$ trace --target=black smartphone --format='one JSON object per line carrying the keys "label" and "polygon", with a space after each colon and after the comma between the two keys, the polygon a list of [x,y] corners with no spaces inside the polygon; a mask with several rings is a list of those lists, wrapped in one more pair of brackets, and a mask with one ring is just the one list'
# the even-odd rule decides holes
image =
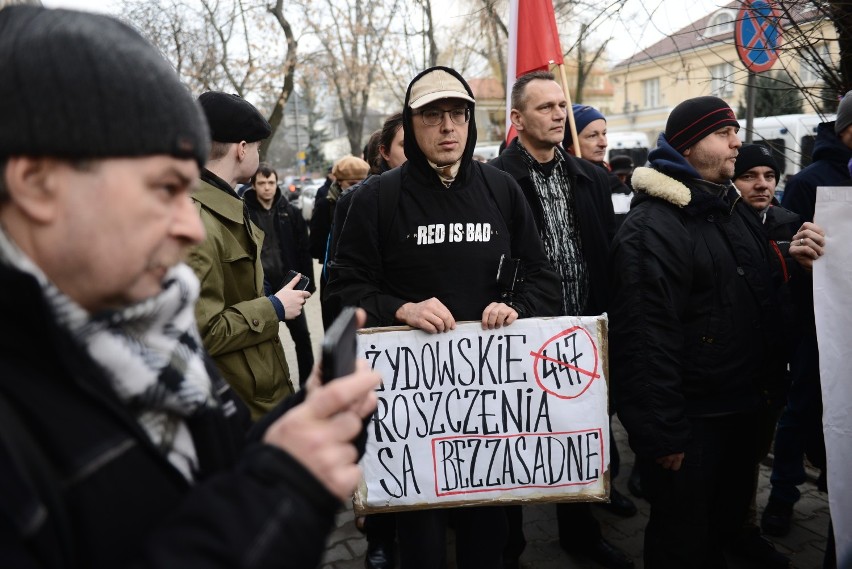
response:
{"label": "black smartphone", "polygon": [[344,308],[326,332],[322,344],[322,383],[324,384],[334,379],[353,373],[355,369],[357,347],[356,332],[357,328],[356,313],[356,308],[351,306]]}
{"label": "black smartphone", "polygon": [[[310,283],[310,278],[302,274],[300,279],[294,288],[296,290],[301,290],[303,291],[307,289]],[[284,280],[284,286],[288,283],[295,277],[300,274],[296,271],[290,270],[286,276]]]}

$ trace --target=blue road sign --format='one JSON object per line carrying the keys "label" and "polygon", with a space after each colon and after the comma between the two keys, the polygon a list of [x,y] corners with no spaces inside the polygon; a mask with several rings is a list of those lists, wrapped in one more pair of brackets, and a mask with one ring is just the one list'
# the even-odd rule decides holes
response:
{"label": "blue road sign", "polygon": [[744,0],[738,14],[735,29],[735,40],[739,56],[746,68],[755,73],[770,70],[778,58],[778,53],[781,43],[780,13],[774,5],[766,0]]}

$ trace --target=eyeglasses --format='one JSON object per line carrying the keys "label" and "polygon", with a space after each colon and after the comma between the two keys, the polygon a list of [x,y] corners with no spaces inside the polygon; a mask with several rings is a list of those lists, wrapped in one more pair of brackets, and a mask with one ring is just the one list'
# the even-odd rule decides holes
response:
{"label": "eyeglasses", "polygon": [[466,107],[447,110],[435,109],[427,109],[418,113],[421,117],[423,123],[427,126],[435,126],[440,125],[443,121],[444,114],[448,113],[453,123],[457,125],[463,125],[469,122],[470,118],[470,109]]}

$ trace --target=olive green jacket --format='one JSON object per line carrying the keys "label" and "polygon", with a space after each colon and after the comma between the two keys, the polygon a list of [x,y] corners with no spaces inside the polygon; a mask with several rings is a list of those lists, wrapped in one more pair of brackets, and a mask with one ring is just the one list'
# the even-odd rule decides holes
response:
{"label": "olive green jacket", "polygon": [[264,233],[250,222],[246,228],[242,202],[203,180],[193,196],[207,235],[204,242],[190,251],[188,262],[201,282],[200,298],[196,306],[196,316],[205,348],[209,351],[222,375],[251,410],[253,419],[260,417],[293,391],[283,348],[279,336],[279,320],[272,302],[264,296],[262,267],[260,253]]}

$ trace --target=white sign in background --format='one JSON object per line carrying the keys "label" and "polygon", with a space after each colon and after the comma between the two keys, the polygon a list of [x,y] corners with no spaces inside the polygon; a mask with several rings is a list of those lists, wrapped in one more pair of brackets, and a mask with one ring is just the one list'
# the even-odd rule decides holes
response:
{"label": "white sign in background", "polygon": [[597,317],[563,317],[544,319],[523,319],[499,330],[483,331],[479,322],[462,323],[452,332],[432,334],[406,328],[382,328],[363,330],[358,337],[359,357],[365,357],[383,378],[377,410],[369,426],[367,450],[361,464],[365,476],[354,499],[357,513],[457,506],[483,503],[568,500],[603,501],[608,498],[609,422],[607,394],[606,315]]}
{"label": "white sign in background", "polygon": [[852,187],[818,187],[814,220],[826,231],[827,241],[824,256],[815,262],[813,274],[814,308],[820,359],[820,373],[823,403],[823,424],[827,457],[829,503],[836,541],[837,567],[852,567],[852,486],[850,476],[852,472],[852,414],[848,411],[852,405],[852,369],[849,365],[852,352],[852,247]]}

